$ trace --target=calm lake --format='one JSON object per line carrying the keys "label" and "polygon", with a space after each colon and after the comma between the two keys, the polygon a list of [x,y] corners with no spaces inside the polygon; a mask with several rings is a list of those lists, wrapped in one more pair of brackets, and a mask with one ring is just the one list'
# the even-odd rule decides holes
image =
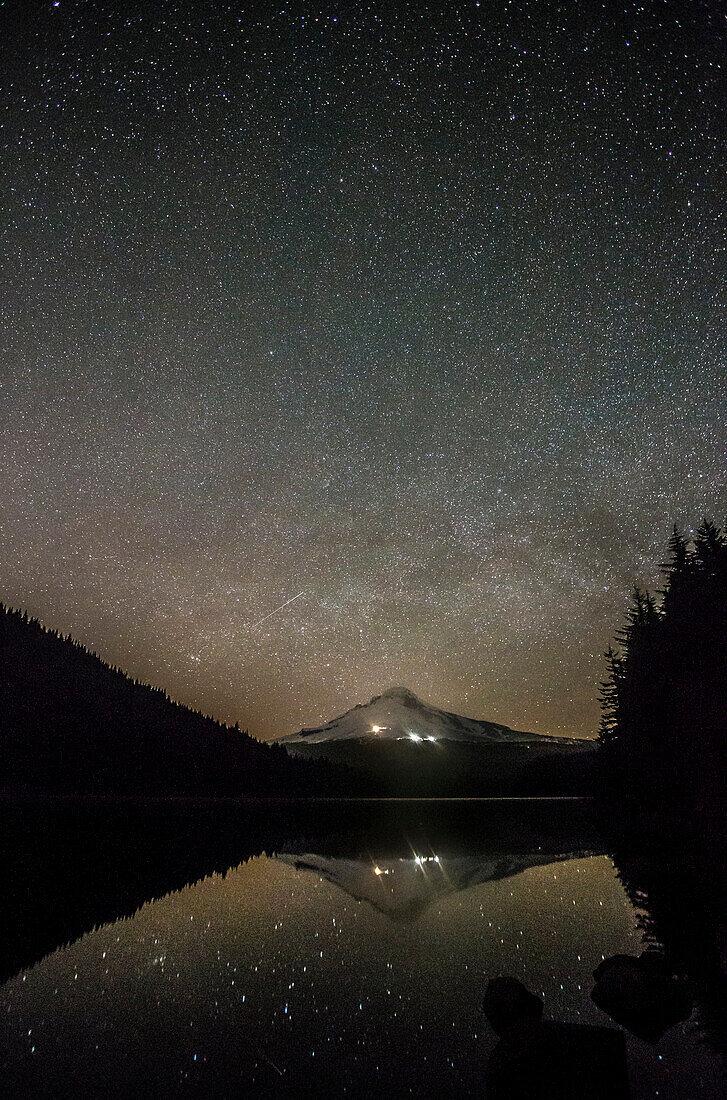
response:
{"label": "calm lake", "polygon": [[[503,973],[517,977],[544,1000],[546,1017],[617,1027],[590,999],[594,967],[617,952],[636,955],[659,939],[658,918],[648,910],[650,892],[662,899],[643,860],[628,852],[620,865],[595,827],[589,808],[572,803],[433,802],[243,809],[231,806],[13,808],[4,810],[2,932],[4,983],[0,989],[0,1044],[5,1095],[83,1097],[165,1095],[202,1096],[295,1095],[310,1087],[321,1095],[378,1094],[430,1096],[482,1094],[486,1062],[496,1040],[480,1009],[486,978]],[[710,1032],[697,988],[693,1017],[675,1025],[653,1046],[625,1032],[632,1097],[691,1098],[724,1096],[720,1036]],[[693,937],[710,938],[709,903],[697,898],[686,910]],[[663,926],[673,938],[680,919],[661,901]],[[697,943],[691,965],[698,970],[714,945]],[[707,999],[720,975],[700,974]]]}

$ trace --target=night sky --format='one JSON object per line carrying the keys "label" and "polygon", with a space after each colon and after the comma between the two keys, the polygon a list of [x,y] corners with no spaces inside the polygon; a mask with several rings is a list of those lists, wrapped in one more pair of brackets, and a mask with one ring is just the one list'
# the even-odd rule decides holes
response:
{"label": "night sky", "polygon": [[532,2],[263,4],[49,2],[0,5],[2,190],[0,600],[23,608],[184,701],[266,737],[317,724],[396,683],[447,709],[542,733],[595,734],[603,651],[622,618],[633,581],[655,583],[671,526],[727,517],[725,5],[701,0],[617,4]]}

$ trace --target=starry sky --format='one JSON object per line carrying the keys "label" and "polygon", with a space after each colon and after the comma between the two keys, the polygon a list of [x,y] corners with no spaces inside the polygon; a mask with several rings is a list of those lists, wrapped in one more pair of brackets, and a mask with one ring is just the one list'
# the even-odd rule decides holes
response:
{"label": "starry sky", "polygon": [[727,519],[725,6],[704,0],[627,3],[524,2],[264,4],[28,0],[0,5],[2,182],[0,381],[0,595],[184,701],[266,738],[320,723],[396,683],[447,709],[537,732],[593,736],[605,646],[620,622],[634,581],[655,584],[671,525]]}

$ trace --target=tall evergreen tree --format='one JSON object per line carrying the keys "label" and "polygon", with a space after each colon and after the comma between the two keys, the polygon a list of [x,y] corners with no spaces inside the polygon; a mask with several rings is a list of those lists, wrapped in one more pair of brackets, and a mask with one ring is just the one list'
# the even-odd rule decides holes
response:
{"label": "tall evergreen tree", "polygon": [[675,526],[669,544],[670,558],[662,567],[665,577],[660,607],[652,596],[637,589],[623,629],[616,635],[620,651],[607,651],[607,676],[601,687],[602,718],[600,740],[612,788],[635,804],[651,808],[677,806],[716,811],[725,806],[725,767],[727,752],[727,539],[713,522],[705,520],[690,545]]}

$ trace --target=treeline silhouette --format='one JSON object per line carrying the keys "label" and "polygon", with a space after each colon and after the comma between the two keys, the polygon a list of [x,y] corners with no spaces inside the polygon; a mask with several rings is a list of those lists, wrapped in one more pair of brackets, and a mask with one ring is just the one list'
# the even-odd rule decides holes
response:
{"label": "treeline silhouette", "polygon": [[323,761],[312,762],[291,758],[281,746],[261,743],[236,726],[230,727],[171,699],[166,692],[128,677],[120,668],[110,666],[70,637],[46,628],[26,613],[0,606],[0,792],[36,791],[63,795],[208,796],[304,796],[344,792],[349,781],[343,770]]}
{"label": "treeline silhouette", "polygon": [[625,626],[617,636],[619,649],[608,648],[607,659],[608,676],[601,686],[602,721],[599,734],[608,794],[637,810],[720,816],[726,807],[727,721],[727,539],[716,525],[705,520],[693,540],[687,540],[675,526],[669,545],[670,559],[662,566],[665,582],[659,598],[636,588]]}
{"label": "treeline silhouette", "polygon": [[362,786],[388,797],[592,797],[598,785],[598,755],[592,743],[558,745],[548,741],[524,743],[469,743],[443,739],[435,744],[413,743],[407,739],[384,741],[351,741],[343,740],[310,745],[295,745],[294,752],[307,760],[325,760],[345,768],[358,777]]}

